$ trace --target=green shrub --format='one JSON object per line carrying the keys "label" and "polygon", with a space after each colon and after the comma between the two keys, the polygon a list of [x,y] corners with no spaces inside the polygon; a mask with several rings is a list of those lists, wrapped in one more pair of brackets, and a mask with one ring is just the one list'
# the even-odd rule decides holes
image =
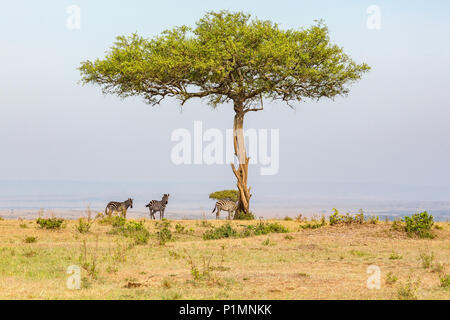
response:
{"label": "green shrub", "polygon": [[347,213],[345,214],[347,215],[343,216],[343,222],[348,225],[349,225],[355,222],[355,220],[353,216],[351,214]]}
{"label": "green shrub", "polygon": [[399,254],[395,252],[392,252],[389,258],[391,260],[397,260],[402,259],[402,256]]}
{"label": "green shrub", "polygon": [[392,230],[397,231],[405,231],[405,227],[402,222],[401,219],[395,219],[392,225]]}
{"label": "green shrub", "polygon": [[338,210],[335,208],[333,208],[333,213],[330,215],[329,220],[330,225],[347,224],[347,225],[356,224],[364,224],[362,223],[376,224],[379,222],[379,218],[380,217],[376,216],[365,217],[364,212],[361,208],[358,214],[353,215],[349,213],[347,213],[344,215],[340,214]]}
{"label": "green shrub", "polygon": [[441,287],[446,289],[450,289],[450,275],[446,275],[448,274],[444,275],[441,275],[440,278],[440,285]]}
{"label": "green shrub", "polygon": [[234,215],[234,220],[255,220],[255,218],[252,212],[246,213],[242,211],[236,211],[236,213]]}
{"label": "green shrub", "polygon": [[265,246],[271,246],[276,245],[268,238],[262,242],[262,245]]}
{"label": "green shrub", "polygon": [[304,217],[303,216],[301,213],[297,215],[295,219],[296,221],[300,223],[302,222],[306,222],[308,220],[306,219],[308,218]]}
{"label": "green shrub", "polygon": [[94,250],[89,249],[89,251],[87,245],[86,240],[83,240],[83,244],[81,248],[81,252],[79,258],[79,263],[81,267],[85,270],[92,279],[97,279],[98,275],[98,263],[97,258],[98,260],[98,237],[96,241],[96,246]]}
{"label": "green shrub", "polygon": [[212,224],[206,220],[202,220],[200,224],[201,227],[208,228],[212,228],[213,226],[213,224]]}
{"label": "green shrub", "polygon": [[78,223],[75,227],[76,230],[80,233],[84,234],[89,232],[91,227],[91,225],[92,223],[83,218],[79,218],[81,219],[78,219]]}
{"label": "green shrub", "polygon": [[54,230],[59,229],[62,227],[64,220],[65,219],[59,218],[49,218],[47,219],[43,218],[39,218],[35,220],[37,221],[36,222],[41,228],[46,229],[50,229]]}
{"label": "green shrub", "polygon": [[225,238],[238,237],[242,238],[254,236],[265,235],[271,233],[287,233],[290,231],[279,223],[268,223],[260,222],[255,225],[250,225],[244,226],[243,230],[239,231],[234,228],[228,223],[217,228],[213,228],[206,231],[203,235],[203,240],[212,240]]}
{"label": "green shrub", "polygon": [[366,252],[358,250],[352,250],[351,249],[350,254],[360,257],[367,256],[368,254]]}
{"label": "green shrub", "polygon": [[429,214],[425,210],[425,212],[415,214],[411,217],[406,216],[402,220],[405,224],[405,231],[410,235],[415,235],[421,238],[434,238],[433,234],[431,233],[431,229],[434,223],[434,220],[433,216]]}
{"label": "green shrub", "polygon": [[111,222],[113,227],[111,234],[119,234],[126,237],[133,238],[136,244],[147,244],[150,237],[150,233],[144,226],[143,222],[128,221],[124,218],[116,216]]}
{"label": "green shrub", "polygon": [[124,226],[127,220],[125,218],[118,216],[103,216],[103,214],[98,214],[96,220],[97,218],[98,223],[102,224],[103,225],[110,225],[114,227],[119,227]]}
{"label": "green shrub", "polygon": [[33,236],[29,236],[25,238],[24,241],[26,243],[33,243],[37,242],[37,237]]}
{"label": "green shrub", "polygon": [[229,223],[226,223],[226,224],[219,227],[208,230],[203,234],[203,239],[206,240],[214,240],[218,239],[236,237],[238,233]]}
{"label": "green shrub", "polygon": [[392,272],[388,272],[386,276],[386,283],[387,285],[391,285],[397,282],[398,281],[398,277],[393,274]]}
{"label": "green shrub", "polygon": [[342,216],[336,208],[333,208],[333,212],[331,216],[330,214],[329,221],[330,225],[335,225],[343,223],[345,220],[344,221],[344,216]]}
{"label": "green shrub", "polygon": [[378,224],[379,221],[379,217],[377,216],[371,216],[366,219],[367,223],[372,224]]}
{"label": "green shrub", "polygon": [[363,224],[365,221],[364,213],[362,209],[360,209],[358,214],[354,217],[352,222],[359,223],[359,224]]}
{"label": "green shrub", "polygon": [[139,245],[147,244],[150,237],[150,232],[146,229],[144,227],[144,229],[137,231],[136,230],[133,234],[133,238],[136,244]]}
{"label": "green shrub", "polygon": [[419,281],[413,282],[409,277],[407,281],[405,284],[400,285],[397,291],[397,295],[399,300],[417,300],[417,296],[416,293],[419,285]]}
{"label": "green shrub", "polygon": [[157,223],[158,232],[156,233],[158,241],[160,245],[165,245],[168,241],[172,240],[172,234],[169,228],[170,226],[170,222],[168,221],[163,221],[161,224]]}
{"label": "green shrub", "polygon": [[299,229],[316,229],[324,226],[327,224],[326,220],[324,216],[323,215],[320,221],[320,222],[314,219],[313,219],[305,224],[299,226]]}
{"label": "green shrub", "polygon": [[425,269],[429,269],[432,267],[434,259],[434,253],[429,254],[425,253],[421,253],[419,258],[421,262],[423,268]]}
{"label": "green shrub", "polygon": [[179,223],[177,223],[175,227],[176,232],[181,234],[186,232],[185,229],[186,228]]}
{"label": "green shrub", "polygon": [[247,226],[247,230],[251,231],[251,235],[263,235],[271,233],[287,233],[290,231],[279,223],[268,223],[260,222],[256,225],[251,225]]}
{"label": "green shrub", "polygon": [[115,228],[120,228],[125,226],[127,222],[126,218],[125,218],[118,216],[113,216],[108,219],[110,224]]}

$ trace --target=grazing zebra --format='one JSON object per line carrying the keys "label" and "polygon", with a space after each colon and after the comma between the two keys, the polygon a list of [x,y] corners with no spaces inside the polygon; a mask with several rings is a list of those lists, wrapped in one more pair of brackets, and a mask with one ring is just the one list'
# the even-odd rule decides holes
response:
{"label": "grazing zebra", "polygon": [[126,219],[126,215],[128,208],[133,208],[133,199],[129,198],[129,199],[123,202],[109,202],[105,210],[105,215],[111,216],[114,212],[118,212],[121,213],[122,217]]}
{"label": "grazing zebra", "polygon": [[164,194],[161,201],[154,200],[150,201],[148,205],[145,206],[148,207],[150,212],[150,216],[152,219],[156,219],[154,215],[155,213],[159,211],[160,213],[160,219],[162,220],[164,217],[164,213],[166,206],[168,203],[169,194]]}
{"label": "grazing zebra", "polygon": [[230,200],[220,200],[216,202],[214,209],[212,212],[213,214],[215,210],[216,212],[216,219],[219,219],[220,211],[227,211],[228,213],[228,220],[232,219],[231,218],[231,214],[233,213],[234,214],[237,209],[238,205],[237,203]]}

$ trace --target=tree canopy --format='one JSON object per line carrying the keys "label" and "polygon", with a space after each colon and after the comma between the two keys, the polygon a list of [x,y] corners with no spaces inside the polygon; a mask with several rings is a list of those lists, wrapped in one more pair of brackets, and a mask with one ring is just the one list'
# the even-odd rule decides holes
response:
{"label": "tree canopy", "polygon": [[179,99],[182,105],[191,98],[205,98],[210,105],[215,107],[219,104],[232,101],[239,112],[257,111],[262,108],[262,99],[281,100],[288,103],[305,99],[331,98],[348,93],[350,84],[359,79],[363,73],[369,70],[369,66],[365,64],[357,64],[338,47],[330,42],[328,28],[320,21],[309,28],[296,30],[292,29],[282,30],[276,23],[252,18],[247,14],[222,11],[208,13],[196,23],[196,27],[181,26],[165,31],[160,35],[148,40],[134,33],[130,36],[119,36],[104,58],[82,62],[79,69],[82,75],[82,82],[100,85],[104,93],[116,94],[121,97],[142,96],[148,104],[157,105],[166,97],[173,97]]}
{"label": "tree canopy", "polygon": [[223,190],[221,191],[217,191],[210,194],[209,197],[210,199],[219,200],[230,200],[236,202],[239,200],[239,191],[237,190]]}

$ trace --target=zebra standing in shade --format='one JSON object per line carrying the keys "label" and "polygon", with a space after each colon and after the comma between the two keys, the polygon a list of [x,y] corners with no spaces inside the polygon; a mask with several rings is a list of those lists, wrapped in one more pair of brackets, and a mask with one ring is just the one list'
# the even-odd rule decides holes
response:
{"label": "zebra standing in shade", "polygon": [[150,211],[150,216],[152,219],[156,219],[154,215],[155,213],[159,211],[160,213],[160,217],[161,221],[164,217],[164,214],[166,206],[168,203],[168,199],[170,194],[164,194],[161,201],[154,200],[150,201],[148,205],[145,206],[148,207]]}
{"label": "zebra standing in shade", "polygon": [[220,211],[227,211],[228,213],[228,219],[229,221],[232,217],[231,216],[232,212],[233,214],[236,212],[238,205],[237,203],[230,200],[220,200],[216,202],[214,209],[212,212],[213,214],[216,210],[216,219],[219,219]]}
{"label": "zebra standing in shade", "polygon": [[108,203],[105,210],[105,215],[111,216],[114,212],[119,212],[123,218],[126,218],[126,216],[128,208],[133,208],[133,199],[129,198],[129,199],[123,202],[115,202],[113,201]]}

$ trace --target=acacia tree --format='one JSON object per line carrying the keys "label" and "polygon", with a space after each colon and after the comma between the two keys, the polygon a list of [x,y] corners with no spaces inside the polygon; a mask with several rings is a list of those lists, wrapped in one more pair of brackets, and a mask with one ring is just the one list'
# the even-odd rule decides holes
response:
{"label": "acacia tree", "polygon": [[104,93],[114,94],[121,97],[140,96],[150,105],[158,105],[167,97],[177,98],[183,106],[190,99],[203,98],[214,108],[221,104],[230,103],[234,109],[234,150],[239,165],[230,164],[237,179],[237,187],[239,191],[239,209],[248,214],[251,195],[247,182],[249,158],[245,149],[243,129],[244,118],[248,113],[263,110],[263,101],[281,100],[292,107],[292,102],[299,102],[305,99],[317,100],[347,94],[349,85],[370,69],[367,64],[357,64],[336,45],[330,43],[328,29],[321,21],[309,28],[297,30],[281,30],[277,24],[267,21],[252,19],[250,15],[238,12],[208,12],[194,27],[183,26],[168,30],[149,40],[136,34],[119,37],[103,59],[82,62],[80,68],[83,83],[92,83],[101,86]]}

